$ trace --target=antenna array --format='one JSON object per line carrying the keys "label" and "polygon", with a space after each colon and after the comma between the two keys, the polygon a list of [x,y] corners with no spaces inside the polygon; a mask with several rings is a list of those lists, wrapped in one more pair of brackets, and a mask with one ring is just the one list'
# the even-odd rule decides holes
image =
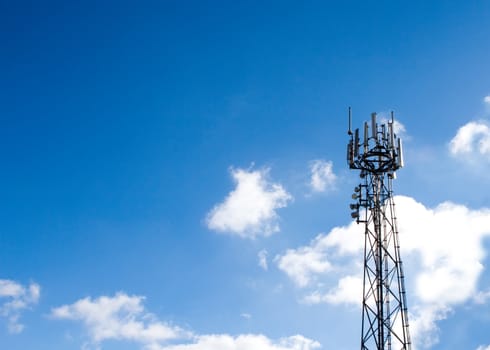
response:
{"label": "antenna array", "polygon": [[350,140],[348,144],[347,159],[351,169],[359,169],[365,172],[372,172],[377,174],[388,173],[394,176],[394,172],[403,167],[403,159],[402,140],[395,135],[395,124],[393,111],[391,114],[391,120],[386,124],[378,125],[376,112],[371,114],[371,128],[367,122],[364,123],[362,144],[361,142],[359,129],[355,129],[354,136],[351,130],[351,110],[349,107],[349,130]]}

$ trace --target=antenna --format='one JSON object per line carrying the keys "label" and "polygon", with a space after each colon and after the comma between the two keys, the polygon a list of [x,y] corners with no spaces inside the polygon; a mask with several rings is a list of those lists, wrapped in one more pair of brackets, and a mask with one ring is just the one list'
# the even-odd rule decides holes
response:
{"label": "antenna", "polygon": [[359,142],[360,144],[359,135],[359,130],[360,129],[356,128],[354,136],[354,146],[353,144],[354,150],[354,155],[356,158],[359,154]]}
{"label": "antenna", "polygon": [[372,136],[375,140],[376,139],[377,133],[377,128],[376,117],[376,113],[372,113],[371,115],[372,129]]}
{"label": "antenna", "polygon": [[351,108],[349,105],[348,110],[348,118],[349,122],[348,131],[348,135],[352,135],[351,126]]}
{"label": "antenna", "polygon": [[389,148],[393,148],[394,146],[394,135],[393,126],[393,122],[388,122],[388,134]]}
{"label": "antenna", "polygon": [[404,166],[403,154],[402,141],[399,137],[398,140],[398,167],[401,168]]}
{"label": "antenna", "polygon": [[364,151],[366,152],[368,148],[369,135],[368,134],[368,124],[366,121],[364,124]]}
{"label": "antenna", "polygon": [[[364,272],[363,285],[361,350],[411,350],[411,344],[404,277],[396,219],[392,182],[396,177],[396,171],[404,166],[402,143],[401,139],[395,135],[394,129],[395,121],[393,112],[391,112],[391,120],[378,126],[375,113],[371,114],[371,136],[370,138],[368,121],[364,123],[364,148],[359,150],[359,129],[355,130],[354,141],[351,134],[349,145],[349,168],[360,171],[361,183],[355,187],[352,199],[356,202],[350,205],[351,216],[356,222],[364,224]],[[349,121],[349,132],[351,126]]]}

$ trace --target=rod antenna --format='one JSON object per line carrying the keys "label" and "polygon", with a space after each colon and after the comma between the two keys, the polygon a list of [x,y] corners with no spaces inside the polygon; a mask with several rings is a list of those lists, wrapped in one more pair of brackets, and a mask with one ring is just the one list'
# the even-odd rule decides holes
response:
{"label": "rod antenna", "polygon": [[348,135],[352,135],[351,126],[352,121],[351,112],[351,108],[349,105],[348,110],[348,116],[349,122]]}

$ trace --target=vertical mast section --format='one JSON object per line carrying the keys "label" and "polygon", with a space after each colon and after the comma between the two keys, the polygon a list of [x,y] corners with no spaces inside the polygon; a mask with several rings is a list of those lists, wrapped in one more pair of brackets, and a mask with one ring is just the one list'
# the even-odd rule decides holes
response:
{"label": "vertical mast section", "polygon": [[363,129],[363,138],[361,142],[359,129],[351,130],[351,111],[349,107],[349,141],[347,151],[347,161],[351,169],[360,170],[361,183],[355,188],[352,198],[357,202],[349,206],[354,211],[350,214],[359,224],[363,224],[365,236],[362,312],[361,350],[411,350],[411,345],[408,324],[407,306],[403,272],[393,196],[392,181],[395,177],[395,172],[403,166],[402,143],[395,133],[393,112],[387,124],[378,125],[376,113],[371,114],[371,126],[365,121]]}

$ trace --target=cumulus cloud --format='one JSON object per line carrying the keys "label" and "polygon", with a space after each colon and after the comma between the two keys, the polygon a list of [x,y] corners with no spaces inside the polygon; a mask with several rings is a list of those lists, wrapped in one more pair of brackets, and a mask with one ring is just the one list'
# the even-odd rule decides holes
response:
{"label": "cumulus cloud", "polygon": [[298,287],[306,287],[320,274],[330,271],[334,268],[329,257],[336,255],[345,255],[355,253],[363,249],[362,231],[361,227],[353,222],[348,227],[339,227],[335,228],[328,234],[320,234],[311,241],[309,245],[293,249],[289,249],[282,255],[277,255],[274,260],[276,261],[278,268],[287,274]]}
{"label": "cumulus cloud", "polygon": [[[62,306],[52,309],[50,315],[53,319],[79,321],[84,325],[88,333],[91,344],[96,348],[100,348],[100,343],[106,340],[131,341],[140,344],[143,349],[152,350],[247,350],[251,349],[270,350],[311,350],[321,347],[319,343],[300,335],[284,338],[274,341],[261,334],[249,334],[234,336],[222,334],[196,335],[177,326],[160,321],[146,310],[143,304],[144,297],[138,296],[130,296],[124,293],[117,293],[114,297],[103,296],[94,299],[88,298],[81,299],[72,304]],[[242,314],[242,317],[250,318],[250,314]],[[86,343],[85,348],[90,346]]]}
{"label": "cumulus cloud", "polygon": [[486,122],[482,121],[472,121],[459,128],[456,134],[449,144],[449,148],[451,155],[458,157],[462,157],[462,159],[471,160],[479,156],[490,157],[490,128]]}
{"label": "cumulus cloud", "polygon": [[145,297],[137,296],[131,296],[124,293],[117,293],[114,297],[104,296],[94,299],[88,297],[77,301],[73,304],[65,305],[52,309],[50,314],[52,318],[60,320],[70,320],[82,322],[85,326],[92,343],[97,345],[106,340],[124,340],[131,341],[142,344],[145,349],[156,349],[163,343],[170,340],[189,337],[191,335],[180,328],[160,321],[151,314],[146,311],[143,302]]}
{"label": "cumulus cloud", "polygon": [[38,302],[40,295],[40,287],[37,283],[32,283],[27,286],[24,286],[14,281],[10,280],[0,279],[0,316],[5,317],[7,320],[8,331],[11,333],[19,333],[23,331],[24,325],[19,322],[22,312]]}
{"label": "cumulus cloud", "polygon": [[325,192],[333,189],[337,180],[337,176],[333,173],[333,164],[331,161],[319,160],[315,160],[310,163],[311,178],[310,176],[310,187],[313,192]]}
{"label": "cumulus cloud", "polygon": [[414,327],[414,334],[421,345],[429,346],[437,341],[437,329],[436,322],[446,318],[456,306],[471,300],[478,296],[477,284],[483,268],[483,260],[485,255],[483,240],[490,235],[490,209],[472,210],[464,206],[449,202],[445,202],[432,209],[427,208],[411,198],[401,196],[396,199],[399,209],[399,229],[404,234],[403,248],[410,258],[418,262],[417,270],[411,271],[415,285],[415,307],[412,316]]}
{"label": "cumulus cloud", "polygon": [[464,206],[450,202],[445,202],[432,209],[428,208],[411,198],[398,195],[395,199],[399,209],[399,228],[403,236],[403,246],[404,252],[420,257],[419,262],[422,267],[416,278],[417,296],[423,301],[429,303],[444,303],[451,304],[463,302],[476,293],[476,285],[483,268],[482,262],[485,255],[483,244],[483,239],[490,234],[490,209],[472,210]]}
{"label": "cumulus cloud", "polygon": [[[409,293],[411,332],[416,343],[421,346],[429,346],[437,342],[438,331],[437,322],[448,317],[457,305],[470,301],[485,301],[489,293],[478,291],[477,285],[483,268],[483,262],[485,255],[483,240],[490,235],[490,209],[473,210],[465,206],[449,202],[445,202],[433,208],[429,208],[409,197],[395,196],[402,249],[402,255],[407,273],[407,289]],[[333,229],[329,234],[317,236],[308,246],[288,250],[282,255],[276,258],[279,267],[299,286],[313,288],[304,300],[310,303],[328,302],[332,304],[347,303],[360,304],[360,299],[355,297],[356,292],[360,294],[359,277],[362,267],[358,265],[358,259],[362,254],[364,241],[362,235],[351,225]],[[320,285],[311,283],[320,273],[330,272],[338,272],[339,266],[352,266],[338,277],[337,285],[327,286],[327,290]],[[286,259],[290,264],[282,263]]]}
{"label": "cumulus cloud", "polygon": [[215,231],[231,233],[244,238],[254,238],[259,235],[268,236],[280,230],[276,210],[287,206],[288,202],[292,200],[292,196],[279,184],[268,181],[268,169],[251,171],[231,168],[231,174],[236,184],[236,188],[225,198],[223,202],[217,205],[207,214],[206,221],[208,228]]}
{"label": "cumulus cloud", "polygon": [[277,340],[279,341],[274,341],[262,335],[246,334],[248,335],[240,335],[235,337],[227,334],[219,334],[217,335],[205,335],[197,337],[195,342],[190,344],[181,344],[169,346],[161,349],[164,350],[248,350],[252,349],[269,350],[311,350],[319,348],[320,344],[317,342],[300,335],[297,335]]}
{"label": "cumulus cloud", "polygon": [[[480,346],[475,350],[490,350],[490,345],[486,346],[482,346],[484,345]],[[490,101],[490,95],[489,97],[489,103]]]}

